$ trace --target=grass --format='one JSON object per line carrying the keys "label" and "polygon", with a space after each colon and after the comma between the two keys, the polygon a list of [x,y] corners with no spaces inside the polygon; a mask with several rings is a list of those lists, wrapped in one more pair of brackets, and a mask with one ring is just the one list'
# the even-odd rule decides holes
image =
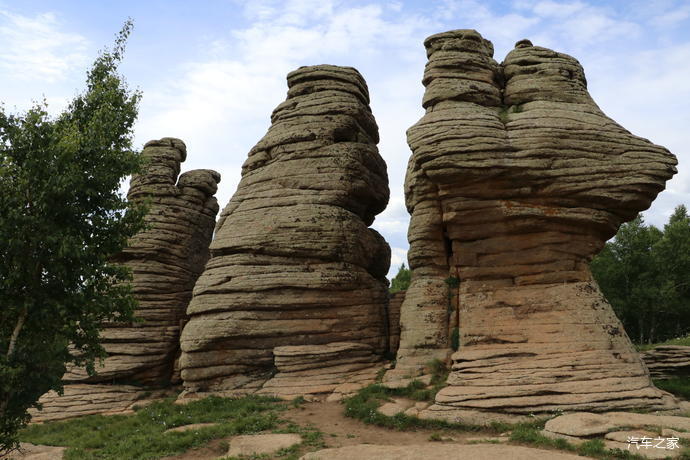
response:
{"label": "grass", "polygon": [[593,439],[576,446],[564,439],[552,439],[541,434],[541,428],[522,424],[515,426],[511,432],[510,440],[516,443],[533,447],[562,450],[577,453],[578,455],[602,459],[642,460],[646,458],[620,449],[607,449],[602,439]]}
{"label": "grass", "polygon": [[[354,396],[345,401],[345,415],[358,419],[365,423],[402,431],[415,430],[420,428],[437,430],[429,436],[429,441],[443,441],[442,433],[455,432],[485,432],[496,434],[510,431],[510,441],[517,444],[521,444],[532,447],[561,450],[599,459],[611,459],[634,460],[644,459],[644,457],[619,449],[607,449],[602,439],[593,439],[576,446],[564,439],[552,439],[540,434],[546,421],[537,419],[531,422],[514,424],[501,423],[495,422],[488,426],[460,423],[453,423],[442,420],[425,420],[403,414],[397,414],[391,417],[381,414],[377,410],[380,405],[395,396],[408,398],[419,394],[420,388],[420,382],[414,381],[406,387],[398,389],[390,389],[377,384],[363,388]],[[679,458],[690,460],[690,456],[684,451]]]}
{"label": "grass", "polygon": [[[270,456],[266,455],[254,455],[241,457],[241,460],[247,460],[262,459],[273,457],[279,457],[283,460],[297,460],[307,451],[311,451],[325,448],[326,445],[323,439],[323,433],[313,426],[307,427],[302,427],[291,422],[284,428],[272,431],[275,433],[298,433],[302,438],[302,443],[294,445],[290,447],[281,449]],[[223,460],[240,460],[238,457],[224,457]]]}
{"label": "grass", "polygon": [[663,379],[653,379],[654,385],[661,389],[669,392],[677,396],[686,400],[690,400],[690,378],[686,377],[673,377],[675,378]]}
{"label": "grass", "polygon": [[377,408],[395,396],[413,399],[418,398],[426,398],[428,389],[423,389],[423,384],[418,381],[413,381],[405,388],[390,389],[378,384],[371,385],[362,389],[354,396],[345,400],[345,415],[359,420],[365,423],[402,431],[413,430],[420,428],[442,430],[465,431],[490,431],[496,433],[500,433],[510,429],[511,425],[500,423],[495,423],[488,427],[487,426],[448,422],[443,420],[428,420],[410,416],[401,413],[389,417],[378,412]]}
{"label": "grass", "polygon": [[690,346],[690,335],[686,335],[688,336],[671,339],[664,342],[651,344],[647,344],[635,345],[636,349],[641,352],[650,350],[658,346],[663,345],[671,345]]}
{"label": "grass", "polygon": [[[21,441],[39,444],[68,447],[64,455],[65,460],[151,459],[178,454],[192,448],[204,445],[212,440],[238,434],[249,434],[278,428],[281,421],[278,414],[287,407],[273,398],[251,396],[238,399],[213,397],[176,406],[171,399],[154,403],[130,415],[103,416],[99,415],[87,416],[66,421],[32,425],[20,432]],[[185,432],[164,433],[167,429],[188,424],[214,422],[218,425]]]}

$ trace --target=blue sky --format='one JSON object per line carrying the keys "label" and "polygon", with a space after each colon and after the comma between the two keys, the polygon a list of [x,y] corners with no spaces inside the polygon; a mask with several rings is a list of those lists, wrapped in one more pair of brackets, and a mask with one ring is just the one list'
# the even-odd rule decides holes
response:
{"label": "blue sky", "polygon": [[0,1],[0,99],[8,111],[25,110],[33,100],[45,98],[56,113],[84,86],[85,73],[98,51],[109,44],[129,16],[135,23],[121,71],[131,86],[144,91],[134,142],[139,149],[147,140],[166,136],[181,137],[188,145],[188,159],[183,169],[212,168],[223,174],[217,197],[223,207],[236,189],[247,152],[265,134],[271,112],[286,96],[285,74],[298,66],[326,63],[357,67],[369,83],[372,109],[381,130],[380,151],[387,163],[392,197],[388,208],[373,224],[386,238],[393,250],[392,273],[406,259],[408,214],[405,209],[402,185],[409,153],[404,131],[421,116],[422,74],[426,59],[422,41],[428,35],[450,29],[473,28],[495,44],[495,59],[500,62],[518,39],[529,38],[533,43],[573,55],[583,64],[592,95],[604,112],[634,133],[669,148],[679,158],[679,172],[644,216],[651,224],[662,225],[678,203],[690,204],[690,83],[690,0],[609,1],[551,0],[340,1],[336,0],[242,1],[223,0],[201,1]]}

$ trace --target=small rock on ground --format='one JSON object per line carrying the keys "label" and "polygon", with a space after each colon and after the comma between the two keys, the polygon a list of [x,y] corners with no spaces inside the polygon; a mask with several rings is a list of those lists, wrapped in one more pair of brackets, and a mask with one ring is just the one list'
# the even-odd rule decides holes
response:
{"label": "small rock on ground", "polygon": [[230,447],[227,453],[229,457],[244,455],[249,456],[253,455],[270,454],[284,448],[288,448],[296,444],[300,444],[302,440],[301,436],[297,434],[260,434],[256,435],[242,435],[231,438],[230,443]]}
{"label": "small rock on ground", "polygon": [[396,398],[393,402],[389,402],[384,404],[378,408],[378,412],[384,415],[389,416],[393,416],[399,413],[404,412],[408,409],[412,407],[415,403],[414,401],[401,398]]}
{"label": "small rock on ground", "polygon": [[183,432],[197,430],[203,428],[210,427],[218,425],[218,423],[198,423],[194,424],[184,425],[169,429],[165,431],[165,433],[176,432]]}
{"label": "small rock on ground", "polygon": [[557,417],[546,422],[545,430],[553,433],[557,433],[572,436],[588,436],[600,434],[604,434],[616,428],[616,425],[610,422],[608,418],[603,415],[585,412],[578,412],[576,413],[568,414]]}

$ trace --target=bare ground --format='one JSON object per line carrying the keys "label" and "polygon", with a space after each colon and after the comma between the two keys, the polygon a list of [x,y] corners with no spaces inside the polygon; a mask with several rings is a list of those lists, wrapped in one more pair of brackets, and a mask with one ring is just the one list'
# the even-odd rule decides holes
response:
{"label": "bare ground", "polygon": [[[344,415],[344,406],[339,403],[317,402],[307,402],[296,408],[291,408],[281,414],[281,418],[291,421],[303,427],[316,427],[323,433],[323,440],[327,447],[339,447],[366,443],[377,444],[404,445],[428,443],[431,435],[439,431],[421,428],[415,431],[399,431],[366,424]],[[216,440],[201,448],[191,450],[175,456],[167,457],[162,460],[213,460],[225,455],[229,438]],[[454,442],[466,442],[481,437],[483,433],[457,433],[453,432],[452,437]],[[493,435],[483,434],[488,437]]]}

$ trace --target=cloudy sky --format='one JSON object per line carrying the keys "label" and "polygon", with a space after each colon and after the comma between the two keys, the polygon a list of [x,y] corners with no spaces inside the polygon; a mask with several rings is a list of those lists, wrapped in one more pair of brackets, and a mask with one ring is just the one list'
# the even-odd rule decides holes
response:
{"label": "cloudy sky", "polygon": [[387,163],[392,196],[388,208],[373,224],[386,238],[393,249],[392,273],[406,259],[408,219],[402,187],[409,152],[404,131],[420,117],[423,88],[420,81],[426,59],[422,42],[427,35],[451,29],[474,28],[493,42],[499,63],[518,39],[529,38],[533,43],[573,55],[584,65],[591,93],[604,112],[634,133],[669,148],[679,158],[679,173],[645,214],[646,221],[661,226],[678,203],[690,204],[690,45],[690,0],[531,1],[523,0],[356,1],[320,0],[257,1],[207,0],[196,2],[181,0],[122,0],[118,2],[0,0],[0,99],[8,112],[22,111],[44,96],[52,111],[58,112],[84,85],[86,71],[101,48],[108,45],[129,16],[135,25],[121,70],[130,86],[144,92],[134,141],[138,149],[148,140],[169,136],[182,138],[188,146],[188,159],[183,169],[212,168],[223,174],[218,197],[223,207],[236,189],[247,152],[267,132],[271,110],[286,97],[285,74],[299,66],[325,63],[357,67],[369,84],[372,109],[381,130],[380,152]]}

